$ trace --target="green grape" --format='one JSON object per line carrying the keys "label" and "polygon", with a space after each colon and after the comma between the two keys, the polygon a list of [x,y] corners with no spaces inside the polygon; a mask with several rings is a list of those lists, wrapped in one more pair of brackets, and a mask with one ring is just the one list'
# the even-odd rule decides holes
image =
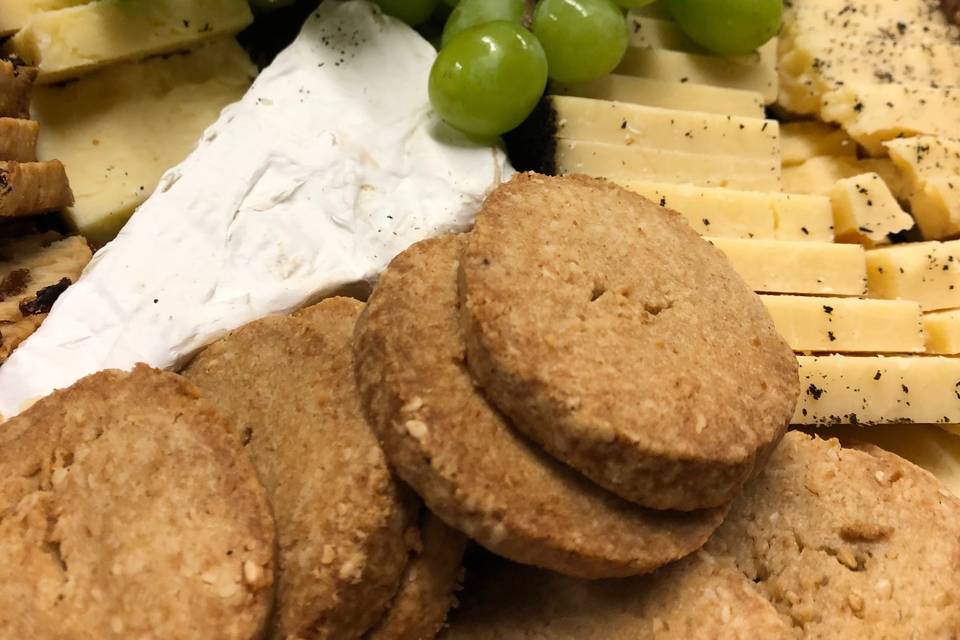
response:
{"label": "green grape", "polygon": [[374,0],[386,13],[396,17],[413,26],[419,25],[425,22],[429,19],[440,0]]}
{"label": "green grape", "polygon": [[629,9],[638,8],[652,4],[658,0],[615,0],[617,4],[621,7],[625,9]]}
{"label": "green grape", "polygon": [[448,42],[453,36],[467,28],[490,22],[502,20],[519,24],[522,22],[525,10],[525,0],[461,0],[450,16],[443,31],[442,43]]}
{"label": "green grape", "polygon": [[754,51],[778,33],[782,18],[783,0],[669,0],[669,8],[679,26],[696,42],[709,50],[722,55],[742,55]]}
{"label": "green grape", "polygon": [[628,30],[622,10],[611,0],[541,0],[535,11],[532,25],[533,31],[542,44],[548,60],[550,77],[560,82],[569,83],[586,82],[602,76],[614,70],[626,51],[628,40]]}
{"label": "green grape", "polygon": [[429,79],[429,96],[434,109],[450,125],[473,137],[488,138],[503,134],[519,125],[533,110],[543,93],[547,80],[547,60],[541,45],[531,33],[519,25],[504,21],[496,21],[466,29],[451,38],[435,60]]}

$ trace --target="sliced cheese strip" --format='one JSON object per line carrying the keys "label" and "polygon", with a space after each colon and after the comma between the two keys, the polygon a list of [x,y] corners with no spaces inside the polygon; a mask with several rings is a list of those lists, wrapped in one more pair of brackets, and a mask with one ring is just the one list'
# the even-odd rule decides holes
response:
{"label": "sliced cheese strip", "polygon": [[622,185],[647,197],[661,205],[679,211],[700,234],[719,237],[742,238],[758,238],[831,242],[833,238],[833,219],[829,200],[821,196],[803,195],[703,187],[689,184],[656,183],[639,181],[622,181]]}
{"label": "sliced cheese strip", "polygon": [[932,354],[943,355],[960,355],[960,309],[948,310],[924,314],[923,321],[926,334],[926,351]]}
{"label": "sliced cheese strip", "polygon": [[913,300],[919,302],[925,311],[960,307],[960,241],[932,242],[905,244],[871,250],[867,252],[869,287],[870,296],[875,298]]}
{"label": "sliced cheese strip", "polygon": [[0,192],[0,218],[31,215],[58,210],[73,204],[73,197],[64,167],[61,162],[54,160],[42,162],[22,163],[0,161],[0,185],[4,185]]}
{"label": "sliced cheese strip", "polygon": [[30,120],[14,118],[0,118],[0,160],[11,160],[21,162],[32,162],[37,160],[36,150],[39,128],[37,123]]}
{"label": "sliced cheese strip", "polygon": [[93,0],[0,0],[0,35],[9,35],[18,31],[26,25],[32,17],[41,13],[89,3]]}
{"label": "sliced cheese strip", "polygon": [[903,210],[882,178],[877,173],[868,173],[837,181],[831,192],[831,201],[833,206],[835,234],[840,241],[860,242],[868,246],[887,242],[889,235],[911,228],[914,223],[913,218]]}
{"label": "sliced cheese strip", "polygon": [[18,55],[40,69],[39,82],[58,82],[109,64],[187,48],[194,44],[220,35],[236,33],[252,22],[253,16],[246,0],[151,0],[147,2],[131,2],[127,0],[100,0],[92,3],[37,15],[31,19],[30,23],[7,43],[4,51]]}
{"label": "sliced cheese strip", "polygon": [[559,140],[556,144],[555,156],[552,171],[560,174],[579,173],[597,177],[606,177],[617,181],[632,180],[691,183],[706,186],[729,187],[749,190],[776,191],[780,189],[780,170],[778,158],[744,158],[706,155],[594,142]]}
{"label": "sliced cheese strip", "polygon": [[765,103],[770,104],[777,99],[777,74],[761,61],[750,64],[714,56],[658,49],[649,49],[630,47],[617,69],[617,73],[664,80],[681,83],[697,83],[757,92],[763,94]]}
{"label": "sliced cheese strip", "polygon": [[764,159],[775,163],[779,155],[779,125],[776,121],[697,112],[672,110],[626,103],[567,96],[553,96],[550,100],[555,111],[557,122],[557,137],[563,139],[599,142],[707,155],[722,155]]}
{"label": "sliced cheese strip", "polygon": [[892,160],[909,181],[912,192],[910,199],[912,212],[925,238],[940,239],[960,235],[960,142],[931,136],[920,136],[893,140],[884,144]]}
{"label": "sliced cheese strip", "polygon": [[781,158],[784,166],[794,166],[818,156],[855,157],[857,153],[857,145],[843,130],[837,127],[814,121],[803,121],[782,124],[780,129],[781,135]]}
{"label": "sliced cheese strip", "polygon": [[866,294],[866,269],[865,252],[861,246],[827,243],[771,240],[747,240],[727,238],[709,238],[711,242],[727,255],[735,269],[755,291],[766,293],[785,293],[815,295],[860,296]]}
{"label": "sliced cheese strip", "polygon": [[777,329],[794,351],[805,352],[886,353],[918,353],[924,351],[925,345],[920,306],[915,302],[803,296],[765,296],[760,296],[771,316]]}
{"label": "sliced cheese strip", "polygon": [[634,103],[654,107],[721,114],[751,118],[765,118],[763,95],[756,92],[690,83],[680,83],[664,80],[615,74],[608,74],[592,82],[569,85],[553,84],[551,92],[558,95],[567,95]]}
{"label": "sliced cheese strip", "polygon": [[65,85],[39,87],[35,93],[32,109],[43,130],[39,149],[42,158],[58,158],[64,161],[77,201],[65,214],[73,227],[99,245],[111,240],[133,212],[153,191],[165,171],[185,159],[204,130],[215,121],[223,108],[241,98],[257,71],[235,39],[227,37],[202,46],[188,54],[157,58],[140,63],[120,63]]}
{"label": "sliced cheese strip", "polygon": [[884,158],[874,158],[858,159],[851,157],[817,156],[797,165],[782,167],[784,190],[793,193],[830,195],[835,183],[839,180],[871,172],[879,174],[898,200],[906,201],[910,194],[909,186],[891,160]]}
{"label": "sliced cheese strip", "polygon": [[960,359],[931,356],[831,356],[799,356],[801,395],[793,420],[793,424],[874,424],[899,422],[936,423],[960,423]]}

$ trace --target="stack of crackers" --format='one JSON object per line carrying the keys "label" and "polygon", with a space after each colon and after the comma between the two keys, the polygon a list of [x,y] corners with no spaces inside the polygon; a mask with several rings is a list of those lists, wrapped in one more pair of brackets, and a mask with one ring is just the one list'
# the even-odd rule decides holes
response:
{"label": "stack of crackers", "polygon": [[15,58],[0,59],[0,365],[4,362],[18,345],[36,330],[56,299],[78,276],[91,257],[90,249],[81,237],[68,238],[57,232],[43,230],[46,222],[37,220],[43,214],[60,210],[73,204],[73,197],[63,165],[58,160],[37,162],[38,123],[30,119],[30,94],[38,71]]}
{"label": "stack of crackers", "polygon": [[147,369],[96,374],[35,404],[0,433],[0,636],[42,638],[275,638],[393,640],[875,638],[949,638],[960,630],[960,503],[927,473],[890,453],[786,431],[799,392],[795,361],[759,302],[717,250],[697,237],[679,215],[599,180],[522,175],[491,194],[469,235],[440,237],[414,245],[393,261],[366,302],[336,297],[294,314],[253,321],[205,349],[178,375]]}

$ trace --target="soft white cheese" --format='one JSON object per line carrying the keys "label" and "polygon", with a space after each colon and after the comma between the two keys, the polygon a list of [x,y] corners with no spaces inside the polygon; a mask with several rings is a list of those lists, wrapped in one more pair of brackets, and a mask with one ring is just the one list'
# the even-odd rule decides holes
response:
{"label": "soft white cheese", "polygon": [[264,71],[241,102],[231,106],[205,134],[193,154],[165,175],[156,191],[136,213],[117,239],[99,252],[78,282],[63,295],[40,330],[0,369],[0,413],[8,417],[20,411],[26,403],[104,368],[129,368],[139,361],[161,368],[177,367],[203,346],[237,326],[272,313],[287,312],[350,283],[374,279],[391,258],[415,241],[440,233],[468,228],[485,195],[513,171],[501,150],[472,143],[442,124],[429,108],[426,85],[435,50],[413,30],[362,0],[327,1],[309,18],[299,38]]}

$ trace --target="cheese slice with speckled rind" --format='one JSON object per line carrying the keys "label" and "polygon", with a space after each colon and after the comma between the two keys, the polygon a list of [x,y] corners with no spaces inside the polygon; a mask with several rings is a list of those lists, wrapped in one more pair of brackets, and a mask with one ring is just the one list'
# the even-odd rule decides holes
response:
{"label": "cheese slice with speckled rind", "polygon": [[877,173],[866,173],[861,175],[843,179],[836,182],[830,194],[834,216],[834,225],[836,236],[841,241],[858,242],[868,247],[888,242],[888,236],[911,228],[914,224],[913,218],[903,210],[882,178]]}
{"label": "cheese slice with speckled rind", "polygon": [[960,141],[932,136],[920,136],[909,138],[901,138],[883,143],[893,161],[908,181],[912,190],[910,198],[912,212],[924,236],[929,239],[940,239],[960,235]]}
{"label": "cheese slice with speckled rind", "polygon": [[928,353],[940,355],[960,355],[960,309],[953,309],[924,314],[923,321],[926,337],[926,349]]}
{"label": "cheese slice with speckled rind", "polygon": [[866,253],[870,297],[913,300],[919,302],[924,310],[928,311],[960,307],[960,240],[948,242],[929,242],[904,244],[870,250]]}

